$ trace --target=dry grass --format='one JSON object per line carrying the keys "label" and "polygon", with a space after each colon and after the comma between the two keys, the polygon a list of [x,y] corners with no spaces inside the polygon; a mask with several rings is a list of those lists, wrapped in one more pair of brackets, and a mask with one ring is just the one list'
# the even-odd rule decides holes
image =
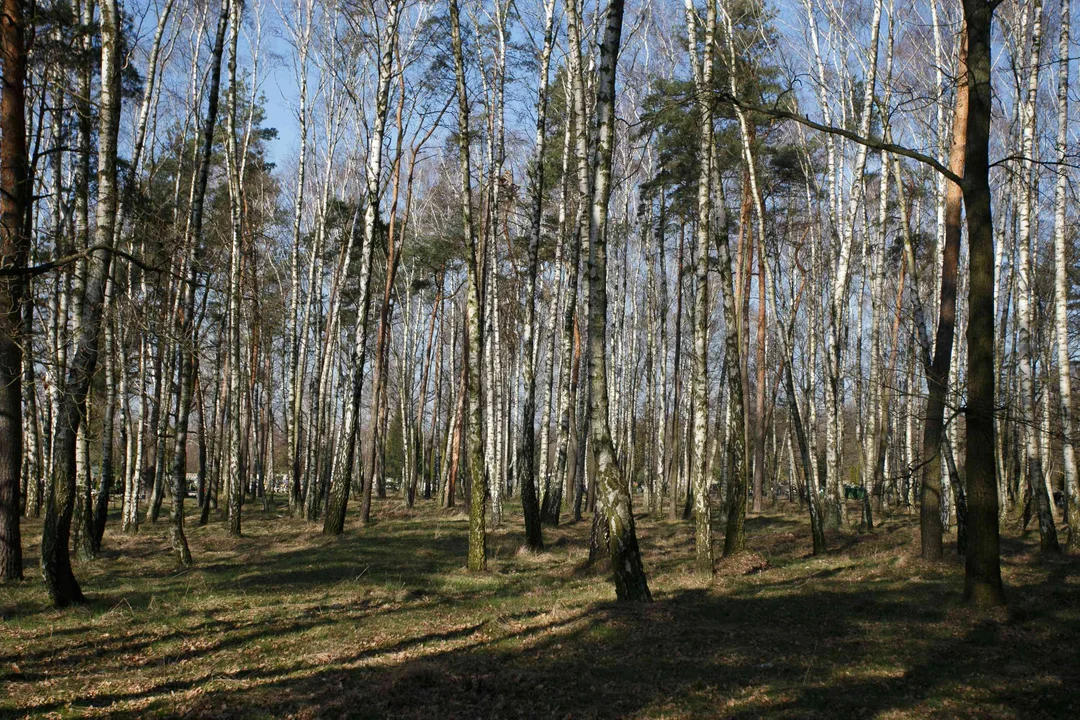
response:
{"label": "dry grass", "polygon": [[[639,528],[655,604],[619,607],[603,572],[583,568],[589,522],[545,530],[546,552],[523,553],[519,517],[492,535],[489,573],[465,573],[466,527],[464,516],[428,507],[408,512],[392,499],[377,505],[377,522],[365,529],[350,523],[343,538],[325,539],[314,526],[250,507],[243,539],[229,539],[220,523],[189,530],[196,567],[178,571],[170,557],[164,526],[146,527],[138,538],[108,532],[104,557],[76,568],[91,603],[65,612],[48,608],[38,578],[0,590],[0,716],[109,717],[733,717],[1074,717],[1080,708],[1080,578],[1077,558],[1039,558],[1030,539],[1007,537],[1005,567],[1011,610],[996,617],[972,616],[959,604],[963,570],[957,560],[928,566],[910,554],[916,542],[911,518],[891,518],[873,533],[830,537],[831,555],[810,557],[808,529],[801,515],[776,511],[748,519],[749,555],[719,562],[716,579],[707,583],[692,574],[692,528],[686,523],[641,518]],[[36,565],[36,548],[28,545],[28,568]],[[34,539],[40,527],[30,522],[25,537]]]}

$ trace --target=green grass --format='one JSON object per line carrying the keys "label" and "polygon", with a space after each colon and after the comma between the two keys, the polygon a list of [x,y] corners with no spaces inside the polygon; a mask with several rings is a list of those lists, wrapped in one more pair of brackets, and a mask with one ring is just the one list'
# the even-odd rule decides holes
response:
{"label": "green grass", "polygon": [[[221,522],[188,530],[196,566],[180,571],[171,558],[164,523],[128,538],[108,528],[103,557],[75,568],[91,603],[65,612],[49,608],[39,578],[0,587],[0,717],[359,717],[430,718],[515,717],[791,717],[937,717],[1038,718],[1075,717],[1080,705],[1080,560],[1038,557],[1034,539],[1006,535],[1004,569],[1011,609],[996,616],[974,616],[961,606],[962,566],[956,558],[936,566],[917,561],[914,518],[892,517],[873,533],[830,536],[831,555],[809,557],[809,532],[802,515],[779,510],[747,519],[749,554],[718,562],[718,575],[708,584],[692,574],[692,526],[640,517],[638,529],[655,604],[619,607],[605,572],[585,567],[588,521],[545,531],[546,553],[523,553],[519,515],[491,535],[489,573],[466,573],[467,523],[463,515],[426,506],[407,512],[396,499],[376,503],[376,523],[362,529],[352,516],[343,538],[325,539],[315,526],[248,506],[243,539],[229,539]],[[36,568],[38,523],[25,527],[27,568]]]}

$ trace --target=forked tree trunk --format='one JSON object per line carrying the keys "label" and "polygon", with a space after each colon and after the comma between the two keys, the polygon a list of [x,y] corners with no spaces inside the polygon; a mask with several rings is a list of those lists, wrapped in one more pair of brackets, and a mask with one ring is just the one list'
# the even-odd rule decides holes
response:
{"label": "forked tree trunk", "polygon": [[98,189],[95,243],[98,247],[88,260],[88,273],[82,301],[82,318],[74,343],[74,354],[68,366],[64,392],[58,405],[53,446],[54,460],[42,536],[41,559],[42,572],[52,603],[60,607],[85,600],[71,567],[69,545],[76,479],[76,440],[98,357],[99,334],[106,283],[109,273],[118,197],[116,179],[117,140],[121,102],[120,69],[122,49],[120,45],[120,15],[116,0],[104,0],[101,5],[101,78],[98,159]]}

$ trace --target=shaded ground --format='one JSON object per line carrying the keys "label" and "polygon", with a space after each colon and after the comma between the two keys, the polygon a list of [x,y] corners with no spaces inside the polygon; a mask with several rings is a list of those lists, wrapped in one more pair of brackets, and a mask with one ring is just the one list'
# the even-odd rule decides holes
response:
{"label": "shaded ground", "polygon": [[[428,507],[407,513],[395,499],[377,505],[377,522],[364,529],[353,521],[342,538],[324,539],[316,527],[250,506],[243,539],[229,539],[221,523],[189,530],[196,567],[178,572],[169,552],[165,525],[146,526],[137,538],[108,531],[103,558],[75,568],[92,603],[63,613],[47,607],[39,578],[0,588],[0,716],[108,717],[575,717],[791,717],[941,717],[1036,718],[1076,717],[1080,704],[1080,558],[1039,558],[1032,539],[1006,538],[1005,570],[1011,609],[995,617],[973,617],[959,605],[963,569],[957,560],[933,567],[915,559],[914,518],[893,517],[872,534],[831,537],[832,555],[810,558],[808,529],[801,515],[772,512],[748,520],[750,555],[720,563],[717,579],[707,584],[691,575],[692,537],[690,524],[642,518],[638,525],[655,604],[620,608],[606,577],[583,568],[589,522],[544,531],[550,549],[539,555],[520,553],[520,517],[492,537],[490,572],[476,576],[464,572],[467,526],[464,516]],[[27,568],[36,569],[38,524],[27,526]]]}

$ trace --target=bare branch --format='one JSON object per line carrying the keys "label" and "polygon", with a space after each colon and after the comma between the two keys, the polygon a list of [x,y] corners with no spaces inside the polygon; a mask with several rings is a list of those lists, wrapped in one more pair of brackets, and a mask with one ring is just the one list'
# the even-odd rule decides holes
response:
{"label": "bare branch", "polygon": [[928,155],[906,147],[865,137],[853,131],[817,122],[803,115],[774,106],[766,107],[745,101],[728,92],[720,91],[715,93],[716,99],[744,110],[763,114],[774,118],[790,120],[818,131],[840,136],[869,148],[891,153],[912,159],[930,167],[943,176],[962,187],[965,185],[964,180],[939,161]]}

